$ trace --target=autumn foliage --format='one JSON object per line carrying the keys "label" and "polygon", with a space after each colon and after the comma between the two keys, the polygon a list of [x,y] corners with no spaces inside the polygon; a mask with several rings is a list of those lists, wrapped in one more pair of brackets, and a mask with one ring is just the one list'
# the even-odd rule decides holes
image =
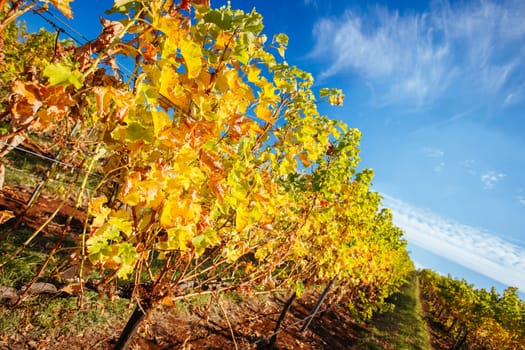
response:
{"label": "autumn foliage", "polygon": [[[135,300],[168,304],[201,293],[204,286],[217,285],[213,293],[234,289],[247,293],[257,289],[289,288],[300,292],[306,285],[337,280],[337,300],[345,301],[360,317],[370,317],[403,282],[412,265],[408,257],[401,231],[393,226],[390,211],[382,208],[379,194],[370,190],[373,172],[368,169],[358,170],[360,131],[318,113],[318,103],[343,104],[343,93],[337,89],[312,90],[314,80],[312,75],[284,61],[288,38],[282,33],[269,38],[263,33],[262,16],[254,11],[248,13],[225,6],[214,10],[206,1],[116,0],[112,12],[121,15],[122,21],[102,21],[102,34],[91,43],[74,47],[56,45],[47,63],[33,67],[38,71],[34,79],[19,77],[9,87],[14,98],[3,98],[3,117],[14,123],[22,123],[28,132],[39,132],[64,119],[78,121],[97,139],[87,145],[86,162],[105,175],[88,197],[89,224],[81,242],[82,264],[99,269],[103,277],[96,282],[100,291],[110,291],[114,281],[133,281]],[[59,10],[70,16],[69,1],[51,1]],[[11,2],[2,2],[2,14],[8,13]],[[191,282],[194,289],[181,288]]]}
{"label": "autumn foliage", "polygon": [[423,270],[418,273],[423,297],[428,303],[428,311],[434,322],[441,325],[448,333],[452,341],[451,349],[521,349],[525,341],[525,302],[519,299],[517,288],[509,287],[501,294],[493,288],[489,291],[482,289],[477,289],[466,281],[440,275],[430,270]]}

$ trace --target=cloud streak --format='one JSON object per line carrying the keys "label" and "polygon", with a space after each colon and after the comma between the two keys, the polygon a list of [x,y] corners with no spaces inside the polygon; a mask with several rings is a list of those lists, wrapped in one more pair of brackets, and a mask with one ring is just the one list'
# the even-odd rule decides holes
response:
{"label": "cloud streak", "polygon": [[424,147],[422,150],[423,155],[428,158],[441,158],[443,157],[445,153],[441,149],[429,147]]}
{"label": "cloud streak", "polygon": [[506,174],[494,171],[487,171],[480,176],[480,179],[483,184],[485,189],[490,189],[494,187],[496,183],[497,183],[503,179],[506,175]]}
{"label": "cloud streak", "polygon": [[483,230],[462,224],[446,219],[426,210],[419,209],[392,197],[383,194],[385,206],[391,208],[394,216],[394,223],[405,231],[407,240],[411,243],[421,247],[449,260],[453,261],[479,273],[489,277],[504,284],[518,287],[521,291],[525,291],[525,249],[501,239]]}
{"label": "cloud streak", "polygon": [[320,74],[321,78],[352,72],[361,76],[380,93],[385,104],[402,102],[420,106],[431,103],[452,89],[460,89],[475,94],[497,95],[501,106],[514,104],[524,99],[525,50],[521,50],[525,43],[525,3],[515,0],[502,2],[488,1],[473,1],[465,5],[451,5],[443,1],[426,12],[402,15],[379,6],[367,16],[348,10],[340,18],[322,18],[315,24],[313,32],[316,42],[311,57],[327,60],[328,67]]}
{"label": "cloud streak", "polygon": [[443,171],[446,165],[444,160],[445,152],[442,150],[437,148],[429,147],[422,147],[421,152],[425,158],[431,159],[434,163],[433,168],[434,172],[438,173]]}

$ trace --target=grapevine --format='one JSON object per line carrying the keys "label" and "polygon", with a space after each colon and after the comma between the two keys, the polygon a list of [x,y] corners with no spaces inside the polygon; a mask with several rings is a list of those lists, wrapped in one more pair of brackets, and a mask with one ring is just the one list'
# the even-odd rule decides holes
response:
{"label": "grapevine", "polygon": [[[264,34],[262,16],[255,11],[245,12],[225,6],[214,10],[206,1],[151,0],[147,1],[116,0],[111,11],[122,16],[118,21],[102,20],[102,34],[95,40],[80,46],[54,50],[54,59],[37,68],[39,80],[16,80],[10,89],[18,97],[15,103],[3,103],[5,114],[11,116],[11,127],[20,119],[35,131],[48,129],[64,118],[79,121],[96,141],[87,164],[97,161],[105,177],[88,196],[88,224],[81,241],[81,265],[93,265],[104,277],[97,282],[98,290],[110,293],[116,282],[132,281],[132,297],[139,305],[125,332],[132,334],[147,310],[159,303],[168,305],[194,294],[179,286],[192,282],[198,287],[221,281],[216,292],[235,289],[248,293],[255,289],[293,288],[299,294],[307,285],[337,281],[336,299],[346,301],[359,317],[367,318],[386,304],[385,298],[397,290],[412,267],[401,232],[393,225],[390,211],[382,208],[380,195],[371,190],[373,173],[370,169],[358,170],[360,131],[318,113],[318,103],[343,104],[342,90],[326,88],[314,93],[312,75],[284,61],[288,38],[282,33],[269,38]],[[124,82],[118,68],[133,61],[132,76]],[[69,1],[49,1],[66,15],[70,16]],[[11,13],[10,4],[2,2],[3,13]],[[125,347],[128,341],[123,337],[119,345]]]}

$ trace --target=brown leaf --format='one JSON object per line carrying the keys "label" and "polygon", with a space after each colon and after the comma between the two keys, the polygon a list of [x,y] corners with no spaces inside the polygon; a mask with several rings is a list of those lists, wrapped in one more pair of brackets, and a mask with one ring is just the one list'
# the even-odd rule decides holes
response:
{"label": "brown leaf", "polygon": [[80,71],[84,71],[85,70],[91,65],[93,52],[95,51],[93,47],[93,43],[89,42],[85,44],[76,48],[75,47],[74,53],[75,59],[79,62],[80,66]]}
{"label": "brown leaf", "polygon": [[80,295],[82,288],[82,287],[81,283],[71,283],[59,289],[59,292],[61,292],[65,293],[69,295],[74,295],[72,296]]}
{"label": "brown leaf", "polygon": [[202,150],[200,153],[200,158],[201,162],[205,164],[212,172],[222,172],[224,168],[223,167],[220,161],[219,156],[215,153],[210,151]]}
{"label": "brown leaf", "polygon": [[221,179],[221,178],[217,176],[215,177],[210,178],[209,182],[208,182],[210,189],[214,195],[218,198],[220,203],[222,203],[224,199],[224,195],[225,191],[224,186],[220,183]]}
{"label": "brown leaf", "polygon": [[144,46],[144,50],[142,52],[143,57],[147,60],[145,61],[154,62],[157,60],[157,49],[153,44],[149,43],[148,43]]}
{"label": "brown leaf", "polygon": [[11,109],[12,114],[15,119],[12,126],[16,129],[20,126],[23,126],[29,123],[33,120],[36,113],[43,104],[41,92],[42,85],[38,83],[28,82],[24,82],[17,80],[13,82],[13,101]]}
{"label": "brown leaf", "polygon": [[119,35],[122,31],[124,31],[125,27],[121,22],[108,20],[101,17],[100,16],[100,21],[102,25],[103,29],[103,33],[106,34],[113,36]]}
{"label": "brown leaf", "polygon": [[189,0],[181,0],[180,5],[179,3],[178,9],[182,9],[188,11],[189,13],[190,9],[190,5],[191,1]]}

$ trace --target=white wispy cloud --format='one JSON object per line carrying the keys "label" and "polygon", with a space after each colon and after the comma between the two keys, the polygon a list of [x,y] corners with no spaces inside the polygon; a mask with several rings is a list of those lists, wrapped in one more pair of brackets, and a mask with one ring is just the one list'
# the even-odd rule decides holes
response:
{"label": "white wispy cloud", "polygon": [[503,179],[506,175],[506,174],[500,172],[492,171],[493,170],[483,173],[480,177],[480,179],[483,184],[485,189],[489,189],[493,188],[495,184]]}
{"label": "white wispy cloud", "polygon": [[321,74],[321,78],[332,76],[350,71],[361,75],[383,95],[383,103],[403,102],[415,105],[423,105],[431,103],[451,89],[473,94],[490,94],[498,96],[500,105],[510,105],[524,99],[525,55],[523,48],[525,41],[525,2],[516,0],[498,1],[476,1],[452,5],[442,1],[426,12],[403,14],[380,7],[365,16],[350,9],[338,18],[322,18],[316,23],[313,31],[316,44],[310,56],[328,60],[328,66]]}
{"label": "white wispy cloud", "polygon": [[385,206],[392,209],[395,224],[404,230],[408,241],[447,259],[455,262],[504,284],[518,287],[521,291],[525,291],[525,248],[516,245],[501,239],[481,229],[461,224],[439,216],[429,211],[417,208],[387,195],[383,194]]}
{"label": "white wispy cloud", "polygon": [[424,147],[422,150],[423,155],[428,158],[441,158],[443,157],[445,153],[441,149],[430,147]]}
{"label": "white wispy cloud", "polygon": [[442,161],[440,161],[440,162],[434,165],[433,170],[438,173],[443,171],[445,168],[446,163]]}
{"label": "white wispy cloud", "polygon": [[475,164],[476,166],[476,161],[471,159],[468,159],[461,162],[460,163],[461,166],[467,170],[468,174],[473,175],[477,174],[476,173]]}
{"label": "white wispy cloud", "polygon": [[446,163],[443,159],[445,152],[442,150],[438,148],[430,147],[422,147],[421,152],[425,158],[427,158],[432,159],[433,165],[433,170],[438,173],[443,171],[445,168]]}
{"label": "white wispy cloud", "polygon": [[525,205],[525,190],[522,188],[518,188],[516,192],[518,192],[517,193],[515,197],[519,204]]}

